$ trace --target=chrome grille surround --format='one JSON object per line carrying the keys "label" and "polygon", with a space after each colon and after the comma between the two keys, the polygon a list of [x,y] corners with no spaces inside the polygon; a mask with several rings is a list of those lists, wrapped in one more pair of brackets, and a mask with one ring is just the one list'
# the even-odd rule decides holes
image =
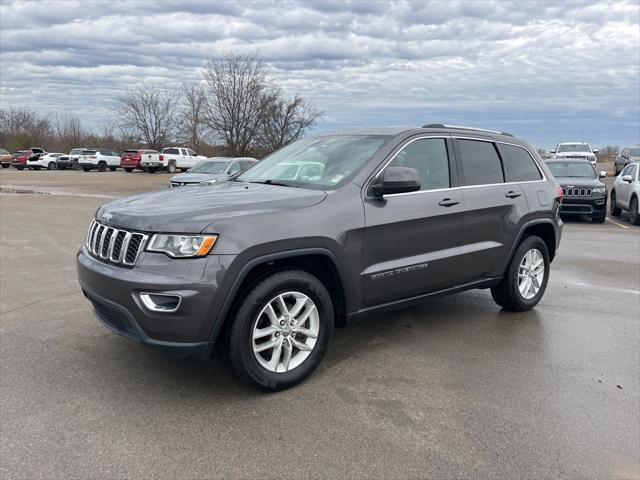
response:
{"label": "chrome grille surround", "polygon": [[583,187],[563,187],[563,197],[592,197],[592,189]]}
{"label": "chrome grille surround", "polygon": [[144,250],[149,236],[143,233],[129,231],[110,227],[94,220],[93,220],[90,225],[85,244],[87,250],[94,257],[104,261],[129,267],[134,266],[139,256],[140,252]]}

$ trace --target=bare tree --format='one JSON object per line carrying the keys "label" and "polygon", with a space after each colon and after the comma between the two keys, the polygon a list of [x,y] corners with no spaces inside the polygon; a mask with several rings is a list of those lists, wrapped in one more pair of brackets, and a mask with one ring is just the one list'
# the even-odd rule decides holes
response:
{"label": "bare tree", "polygon": [[202,72],[207,84],[205,91],[205,121],[212,131],[225,145],[231,154],[238,156],[247,156],[259,143],[259,135],[265,104],[265,93],[267,86],[267,75],[263,64],[255,53],[245,55],[229,53],[219,58],[209,60]]}
{"label": "bare tree", "polygon": [[183,105],[182,110],[179,116],[178,131],[178,135],[182,143],[200,152],[206,144],[206,140],[209,132],[209,128],[205,122],[206,99],[204,90],[201,83],[195,82],[185,82],[183,85]]}
{"label": "bare tree", "polygon": [[78,116],[71,114],[63,114],[61,115],[55,114],[53,128],[55,135],[55,146],[57,151],[68,152],[75,147],[83,146],[89,134],[82,126],[80,118]]}
{"label": "bare tree", "polygon": [[128,90],[118,97],[117,102],[114,108],[120,120],[120,126],[136,133],[150,148],[159,149],[171,140],[176,130],[177,124],[177,112],[178,96],[160,87],[146,84]]}
{"label": "bare tree", "polygon": [[51,137],[52,129],[50,120],[45,116],[41,116],[34,111],[27,108],[17,108],[11,107],[7,109],[0,109],[0,144],[11,150],[24,149],[35,146],[44,146]]}
{"label": "bare tree", "polygon": [[321,112],[315,109],[310,102],[297,95],[290,101],[284,99],[280,90],[276,88],[266,96],[266,106],[262,116],[260,136],[263,146],[270,151],[276,150],[299,138],[307,129],[311,128],[317,119],[321,116]]}

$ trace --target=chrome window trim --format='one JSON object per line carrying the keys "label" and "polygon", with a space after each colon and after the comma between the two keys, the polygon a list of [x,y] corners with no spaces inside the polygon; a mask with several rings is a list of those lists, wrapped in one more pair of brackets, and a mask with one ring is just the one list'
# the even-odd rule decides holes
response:
{"label": "chrome window trim", "polygon": [[[368,192],[372,185],[403,149],[415,141],[426,139],[444,139],[445,141],[451,137],[451,135],[439,134],[430,134],[426,135],[421,135],[416,137],[401,145],[391,158],[379,168],[378,172],[373,175],[365,188],[365,192]],[[398,196],[403,196],[413,194],[427,193],[428,192],[449,190],[459,187],[450,187],[442,189],[422,190],[411,192],[383,195],[383,198]],[[447,147],[447,158],[449,162],[450,160],[449,152]],[[449,172],[449,179],[451,182],[451,172]]]}
{"label": "chrome window trim", "polygon": [[417,137],[402,145],[389,161],[388,160],[373,177],[367,186],[366,191],[368,191],[371,186],[387,167],[406,146],[415,141],[423,139],[436,138],[441,138],[446,140],[448,138],[481,141],[492,143],[498,143],[521,148],[525,150],[532,159],[543,179],[515,182],[505,182],[489,184],[469,185],[460,185],[455,187],[427,190],[422,190],[411,192],[383,195],[383,198],[412,195],[434,192],[447,191],[459,189],[466,189],[498,186],[505,185],[515,185],[537,183],[543,183],[548,181],[546,175],[536,159],[529,149],[524,146],[509,142],[497,140],[467,136],[451,135],[429,135]]}

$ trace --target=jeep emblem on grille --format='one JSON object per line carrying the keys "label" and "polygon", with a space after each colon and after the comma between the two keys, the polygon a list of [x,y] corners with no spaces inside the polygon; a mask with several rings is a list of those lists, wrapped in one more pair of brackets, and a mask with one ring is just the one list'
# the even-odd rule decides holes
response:
{"label": "jeep emblem on grille", "polygon": [[107,211],[105,211],[102,215],[102,219],[106,221],[109,221],[113,216],[113,214]]}

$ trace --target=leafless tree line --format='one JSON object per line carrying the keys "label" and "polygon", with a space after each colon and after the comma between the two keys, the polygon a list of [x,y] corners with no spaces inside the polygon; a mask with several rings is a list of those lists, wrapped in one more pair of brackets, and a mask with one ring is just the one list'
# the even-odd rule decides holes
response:
{"label": "leafless tree line", "polygon": [[42,115],[28,108],[14,108],[0,109],[0,146],[12,151],[37,146],[53,151],[67,152],[76,147],[107,147],[119,150],[138,147],[159,149],[169,144],[182,144],[206,155],[219,154],[261,157],[297,139],[313,126],[320,114],[309,101],[296,94],[293,98],[285,97],[282,88],[269,78],[269,71],[256,54],[243,55],[230,53],[207,61],[202,71],[202,81],[185,82],[178,92],[161,85],[145,83],[127,90],[117,97],[113,107],[114,119],[103,124],[94,131],[86,130],[78,116],[67,114]]}

